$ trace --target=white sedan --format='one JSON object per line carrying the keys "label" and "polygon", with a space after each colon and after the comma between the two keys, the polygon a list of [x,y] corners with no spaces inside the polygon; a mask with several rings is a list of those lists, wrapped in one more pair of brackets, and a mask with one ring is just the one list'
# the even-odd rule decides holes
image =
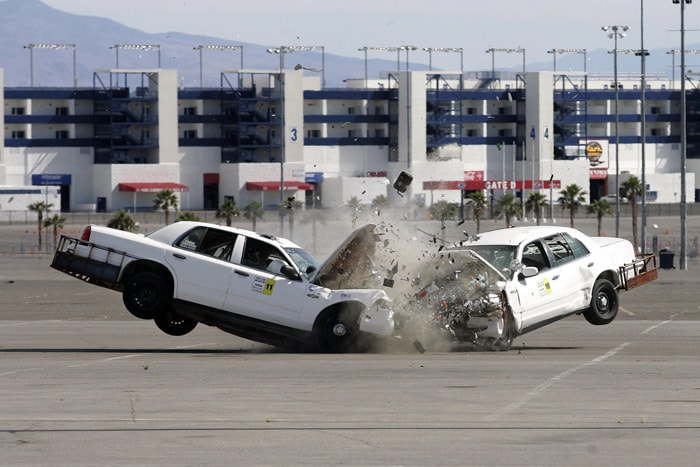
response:
{"label": "white sedan", "polygon": [[655,279],[657,274],[654,255],[637,257],[631,243],[624,239],[605,237],[590,237],[575,229],[550,226],[532,226],[497,230],[480,234],[476,237],[444,249],[418,271],[413,281],[415,296],[405,306],[410,312],[400,318],[406,321],[432,321],[459,341],[474,343],[495,350],[509,350],[515,337],[571,315],[581,313],[590,324],[604,325],[614,321],[619,309],[618,291],[630,289]]}
{"label": "white sedan", "polygon": [[137,318],[152,320],[163,331],[172,335],[185,335],[200,322],[243,337],[277,346],[301,345],[327,351],[340,351],[352,348],[362,336],[383,337],[392,335],[394,330],[393,312],[388,307],[389,298],[383,290],[372,288],[371,272],[365,259],[374,247],[373,224],[357,229],[322,265],[300,246],[286,239],[235,228],[199,222],[176,222],[146,236],[95,225],[85,227],[80,238],[61,237],[51,267],[87,282],[122,292],[125,306]]}

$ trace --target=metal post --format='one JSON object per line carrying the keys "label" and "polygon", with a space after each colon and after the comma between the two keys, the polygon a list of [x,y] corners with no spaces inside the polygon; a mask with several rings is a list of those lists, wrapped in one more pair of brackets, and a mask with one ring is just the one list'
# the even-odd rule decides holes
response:
{"label": "metal post", "polygon": [[647,216],[646,193],[646,166],[645,157],[646,135],[646,101],[645,96],[646,92],[646,57],[647,53],[644,47],[644,0],[640,0],[640,21],[641,25],[640,30],[641,38],[640,42],[641,66],[641,84],[642,88],[641,99],[641,152],[642,190],[641,194],[642,198],[642,218],[641,253],[646,253],[647,231]]}
{"label": "metal post", "polygon": [[616,196],[615,209],[615,236],[620,237],[620,204],[619,181],[620,168],[619,167],[619,94],[618,71],[618,64],[617,60],[618,52],[618,38],[623,38],[626,36],[625,32],[629,30],[629,26],[612,25],[614,26],[605,26],[600,29],[607,33],[608,37],[614,39],[614,75],[615,101],[615,192]]}
{"label": "metal post", "polygon": [[686,133],[687,127],[686,91],[685,84],[686,77],[685,62],[685,3],[691,3],[692,0],[674,0],[674,3],[680,3],[681,16],[680,20],[681,22],[681,198],[680,213],[681,247],[679,265],[681,270],[687,270],[687,236],[686,213],[687,209],[686,190],[687,137]]}
{"label": "metal post", "polygon": [[615,211],[615,236],[619,238],[620,232],[620,204],[619,181],[619,110],[619,88],[617,62],[617,45],[618,37],[616,32],[614,38],[614,75],[615,97],[615,192],[616,196]]}

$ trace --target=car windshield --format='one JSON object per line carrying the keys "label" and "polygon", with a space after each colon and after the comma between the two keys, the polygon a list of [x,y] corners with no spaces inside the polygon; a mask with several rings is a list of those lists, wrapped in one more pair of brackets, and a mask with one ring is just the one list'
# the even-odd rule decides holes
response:
{"label": "car windshield", "polygon": [[310,279],[313,274],[319,267],[319,262],[309,253],[307,251],[300,248],[286,248],[285,250],[289,256],[294,262],[302,274],[306,279]]}
{"label": "car windshield", "polygon": [[475,252],[508,278],[511,274],[510,266],[512,261],[515,257],[516,249],[514,246],[499,245],[470,245],[466,247]]}

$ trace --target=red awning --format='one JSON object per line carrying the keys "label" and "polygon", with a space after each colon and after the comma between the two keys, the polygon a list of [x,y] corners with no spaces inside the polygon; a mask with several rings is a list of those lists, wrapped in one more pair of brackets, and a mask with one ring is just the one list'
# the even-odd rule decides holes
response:
{"label": "red awning", "polygon": [[170,182],[130,182],[128,183],[119,183],[119,191],[124,192],[158,192],[167,189],[177,192],[189,191],[189,187],[181,184]]}
{"label": "red awning", "polygon": [[[246,190],[263,191],[280,191],[280,181],[265,181],[263,182],[246,182]],[[284,181],[284,190],[313,190],[315,186],[308,183],[296,181]]]}

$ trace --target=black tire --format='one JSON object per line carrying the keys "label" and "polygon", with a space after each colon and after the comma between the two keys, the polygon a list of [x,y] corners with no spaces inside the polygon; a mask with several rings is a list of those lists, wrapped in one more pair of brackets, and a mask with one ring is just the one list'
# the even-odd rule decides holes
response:
{"label": "black tire", "polygon": [[350,350],[356,342],[360,333],[358,320],[359,318],[359,312],[346,308],[334,308],[325,311],[318,317],[314,326],[314,336],[317,347],[320,351],[332,353],[336,353]]}
{"label": "black tire", "polygon": [[618,312],[619,306],[618,294],[613,284],[609,281],[605,279],[600,279],[595,282],[592,292],[592,296],[590,306],[583,314],[586,320],[593,325],[604,325],[608,324],[614,320]]}
{"label": "black tire", "polygon": [[166,334],[173,336],[182,336],[187,334],[193,330],[197,326],[198,322],[181,316],[172,310],[172,308],[169,308],[155,317],[154,321],[157,327]]}
{"label": "black tire", "polygon": [[172,300],[170,292],[166,282],[161,275],[151,271],[144,271],[136,274],[129,279],[125,284],[122,296],[124,305],[131,314],[136,317],[142,319],[154,319],[169,307]]}

